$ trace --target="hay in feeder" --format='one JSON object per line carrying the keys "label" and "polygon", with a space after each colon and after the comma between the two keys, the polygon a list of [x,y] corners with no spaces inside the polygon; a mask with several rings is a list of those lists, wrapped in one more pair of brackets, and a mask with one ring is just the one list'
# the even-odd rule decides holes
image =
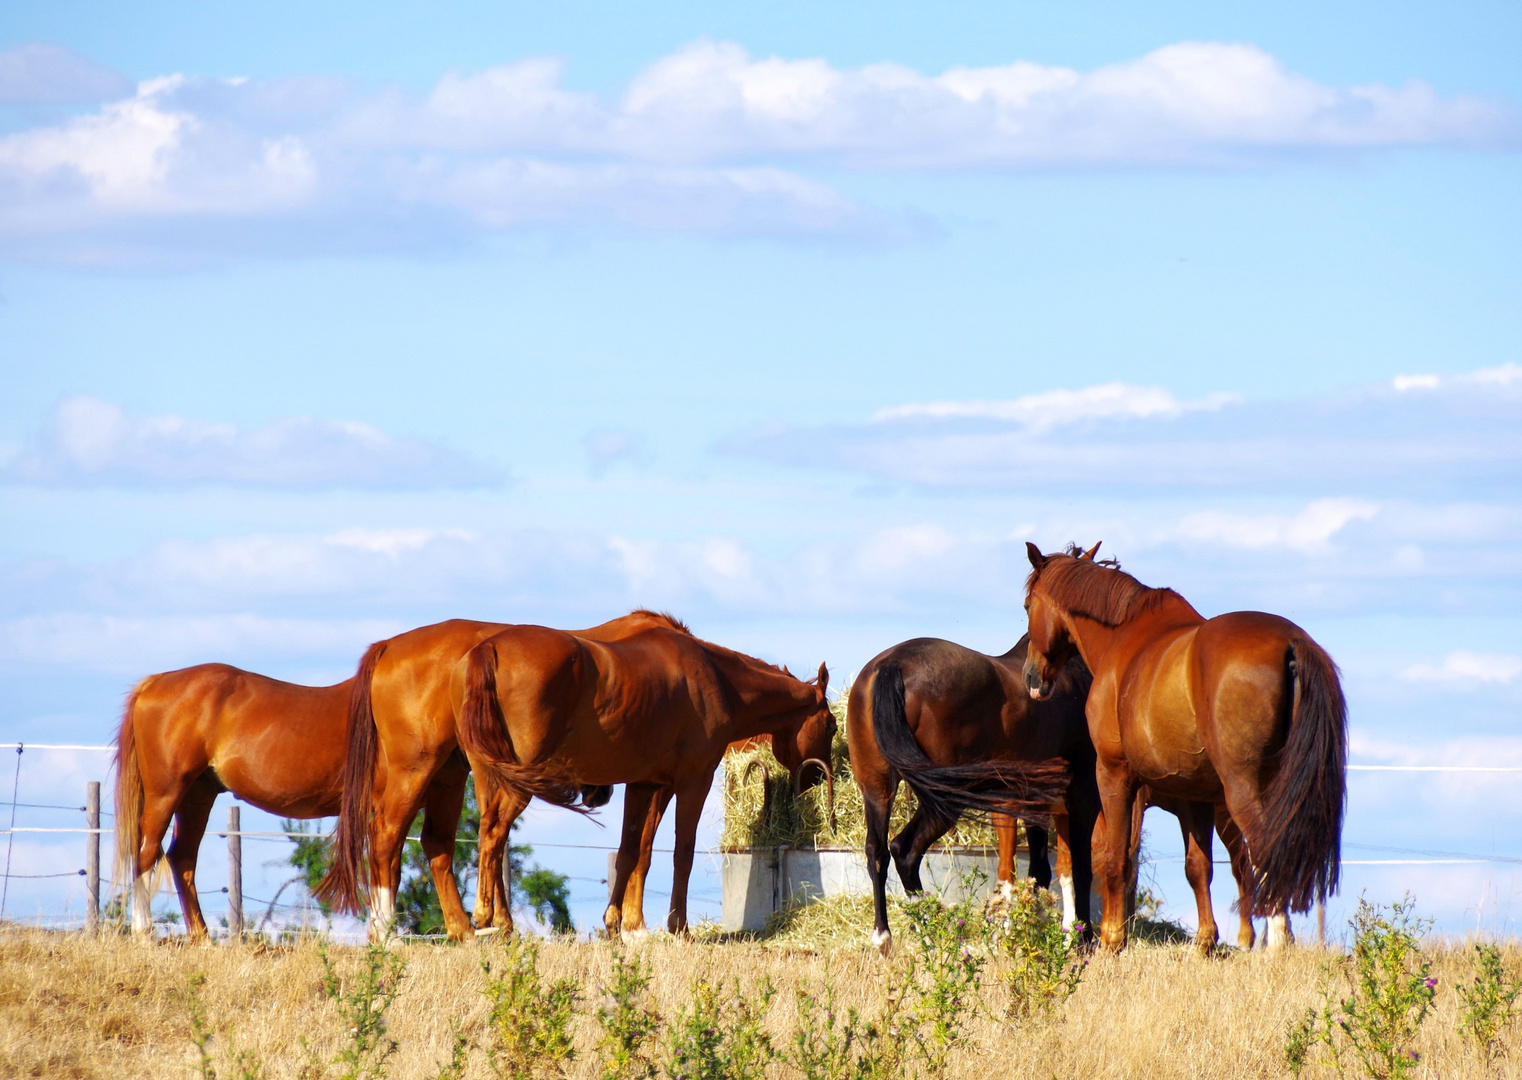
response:
{"label": "hay in feeder", "polygon": [[[831,705],[841,726],[832,747],[831,762],[835,777],[836,830],[830,830],[826,784],[816,784],[794,799],[790,775],[777,761],[768,745],[727,753],[724,760],[724,825],[719,846],[726,851],[781,847],[863,849],[867,838],[862,793],[852,778],[844,730],[845,702],[844,696]],[[994,847],[998,841],[986,815],[965,815],[934,847]],[[908,786],[901,783],[890,820],[890,832],[895,835],[907,824],[918,804]]]}

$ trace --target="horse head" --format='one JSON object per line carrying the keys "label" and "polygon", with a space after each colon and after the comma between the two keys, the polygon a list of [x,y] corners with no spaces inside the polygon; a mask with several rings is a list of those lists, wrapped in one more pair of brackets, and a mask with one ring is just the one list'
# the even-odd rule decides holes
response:
{"label": "horse head", "polygon": [[827,695],[829,673],[826,665],[821,663],[816,680],[804,684],[811,692],[811,701],[798,711],[795,723],[774,734],[772,740],[773,754],[793,777],[795,794],[801,793],[811,775],[813,785],[822,780],[828,784],[832,832],[834,828],[834,794],[833,771],[830,763],[837,721],[829,706]]}
{"label": "horse head", "polygon": [[1045,555],[1033,543],[1027,542],[1027,551],[1033,570],[1027,581],[1027,593],[1024,605],[1028,620],[1028,645],[1023,674],[1027,690],[1033,699],[1044,700],[1048,698],[1061,671],[1077,651],[1069,626],[1065,610],[1053,601],[1042,587],[1042,571],[1054,560],[1093,561],[1100,544],[1078,555],[1059,554]]}

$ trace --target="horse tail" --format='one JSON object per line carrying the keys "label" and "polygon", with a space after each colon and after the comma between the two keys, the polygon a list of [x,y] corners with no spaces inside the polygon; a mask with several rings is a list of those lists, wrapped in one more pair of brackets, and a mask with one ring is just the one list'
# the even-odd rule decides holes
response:
{"label": "horse tail", "polygon": [[1257,843],[1248,842],[1255,873],[1252,903],[1254,914],[1267,915],[1289,910],[1303,911],[1337,889],[1340,876],[1340,841],[1345,808],[1346,706],[1336,664],[1322,648],[1305,636],[1292,637],[1285,654],[1287,680],[1293,685],[1288,735],[1279,756],[1279,769],[1265,791]]}
{"label": "horse tail", "polygon": [[149,676],[138,683],[129,694],[125,703],[117,737],[114,763],[117,773],[115,796],[115,843],[114,880],[117,887],[130,888],[137,876],[142,840],[142,816],[145,799],[144,783],[136,749],[135,711],[138,698],[155,676]]}
{"label": "horse tail", "polygon": [[371,686],[375,667],[389,643],[383,640],[370,645],[363,656],[350,691],[346,727],[346,751],[341,776],[342,792],[341,810],[332,843],[329,868],[314,891],[315,898],[337,910],[357,914],[363,909],[369,875],[367,864],[370,825],[373,808],[373,780],[379,752],[379,740],[373,711]]}
{"label": "horse tail", "polygon": [[1007,760],[937,765],[922,750],[908,724],[902,669],[898,663],[889,662],[879,665],[872,681],[872,730],[880,754],[903,777],[925,812],[950,826],[965,812],[1000,812],[1043,824],[1049,821],[1052,804],[1064,796],[1070,780],[1068,764],[1061,759],[1030,762]]}
{"label": "horse tail", "polygon": [[[479,643],[468,652],[463,701],[457,727],[457,738],[473,765],[489,773],[493,781],[532,797],[585,814],[590,810],[581,801],[582,787],[575,778],[548,765],[527,765],[518,760],[498,694],[497,675],[498,657],[495,645],[490,640]],[[579,669],[580,656],[571,662]]]}

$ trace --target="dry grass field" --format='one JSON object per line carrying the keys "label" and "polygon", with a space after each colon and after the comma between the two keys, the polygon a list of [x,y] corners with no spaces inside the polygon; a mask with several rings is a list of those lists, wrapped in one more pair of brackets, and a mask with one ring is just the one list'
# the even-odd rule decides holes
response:
{"label": "dry grass field", "polygon": [[[231,1063],[234,1049],[254,1050],[270,1078],[316,1077],[303,1037],[320,1060],[333,1057],[346,1037],[333,1004],[321,992],[322,964],[314,942],[290,946],[137,944],[128,940],[15,929],[0,931],[0,1077],[138,1078],[198,1075],[186,1003],[187,982],[198,972],[206,977],[200,992],[212,1024],[226,1025],[213,1050],[223,1080],[240,1075]],[[1318,970],[1327,953],[1303,946],[1274,957],[1255,952],[1207,960],[1180,946],[1139,946],[1118,957],[1095,956],[1080,987],[1053,1021],[1019,1024],[1006,1023],[998,967],[986,970],[979,1008],[966,1010],[970,1047],[955,1054],[947,1074],[954,1077],[1067,1078],[1249,1078],[1286,1076],[1279,1059],[1289,1019],[1317,1000]],[[765,1023],[779,1045],[787,1042],[797,1018],[793,991],[833,985],[838,1003],[875,1013],[894,963],[854,945],[829,949],[654,939],[634,949],[653,969],[652,1004],[668,1019],[686,1002],[693,979],[739,980],[746,988],[768,975],[779,990]],[[482,1039],[487,1015],[481,960],[502,954],[503,945],[489,939],[461,946],[410,944],[397,947],[408,966],[403,988],[390,1013],[390,1033],[400,1044],[388,1072],[394,1078],[436,1077],[451,1055],[451,1019]],[[1456,982],[1467,979],[1472,949],[1439,946],[1430,950],[1439,984],[1435,1012],[1423,1028],[1416,1076],[1464,1077],[1488,1074],[1457,1032]],[[578,1054],[569,1075],[597,1077],[596,1025],[592,1017],[612,954],[603,942],[546,942],[540,968],[549,977],[571,977],[584,987],[575,1024]],[[362,949],[334,947],[336,964],[348,971],[360,965]],[[1491,1076],[1522,1077],[1522,1061],[1503,1058]],[[491,1076],[484,1054],[474,1052],[465,1076]],[[797,1071],[776,1063],[768,1075],[787,1078]]]}

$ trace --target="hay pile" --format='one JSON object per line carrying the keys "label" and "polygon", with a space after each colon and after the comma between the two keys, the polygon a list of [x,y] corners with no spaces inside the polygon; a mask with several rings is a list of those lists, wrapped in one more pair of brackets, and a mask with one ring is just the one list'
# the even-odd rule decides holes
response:
{"label": "hay pile", "polygon": [[[724,758],[724,825],[720,842],[721,850],[730,851],[782,846],[810,849],[838,848],[861,850],[867,840],[862,794],[852,778],[844,729],[846,700],[842,697],[832,707],[841,726],[832,748],[831,763],[836,782],[836,831],[830,831],[826,785],[819,783],[794,799],[790,776],[766,746],[731,752]],[[938,847],[994,847],[998,841],[987,818],[966,816],[934,846]],[[911,818],[918,804],[906,785],[901,785],[889,824],[895,836]]]}

